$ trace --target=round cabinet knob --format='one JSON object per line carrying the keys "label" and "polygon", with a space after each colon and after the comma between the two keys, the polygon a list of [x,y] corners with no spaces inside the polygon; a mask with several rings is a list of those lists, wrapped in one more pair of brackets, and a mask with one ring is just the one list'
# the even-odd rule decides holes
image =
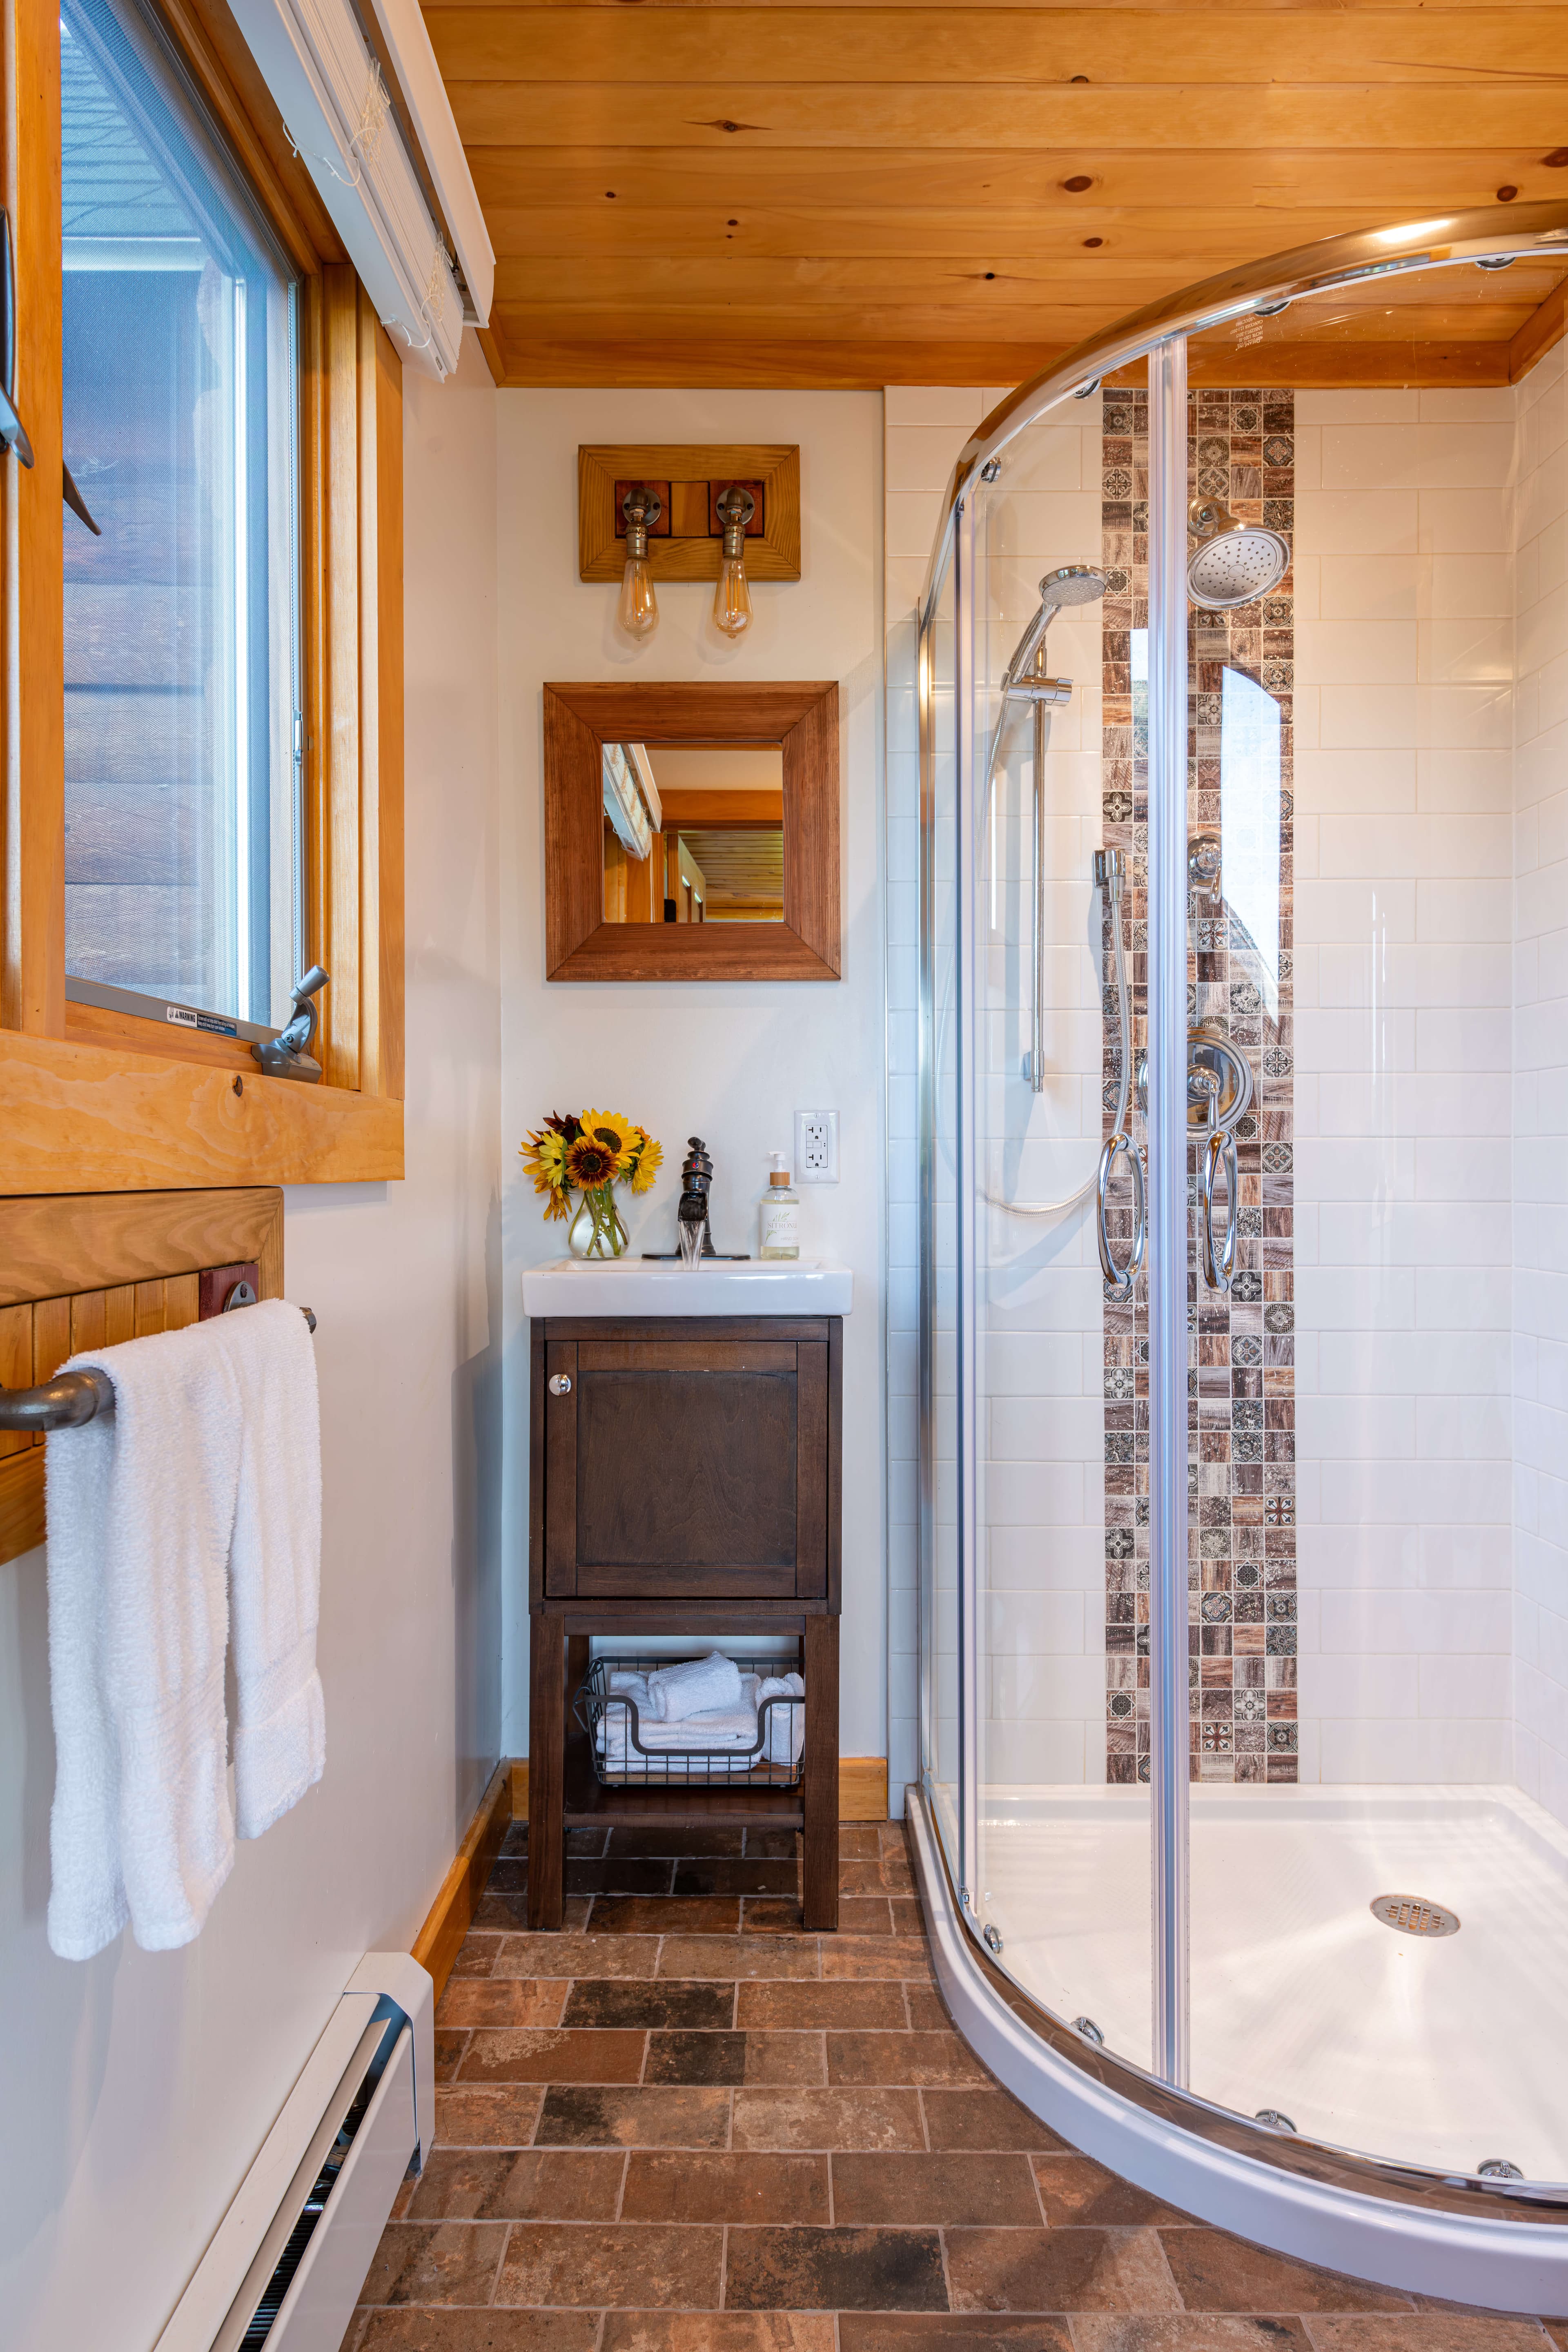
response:
{"label": "round cabinet knob", "polygon": [[572,1389],[572,1381],[570,1377],[564,1374],[557,1374],[550,1378],[548,1384],[551,1394],[558,1397],[569,1394]]}

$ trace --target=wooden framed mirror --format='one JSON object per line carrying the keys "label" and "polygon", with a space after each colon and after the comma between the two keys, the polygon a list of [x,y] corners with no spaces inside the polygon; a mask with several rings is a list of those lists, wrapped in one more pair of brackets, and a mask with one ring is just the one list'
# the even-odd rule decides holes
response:
{"label": "wooden framed mirror", "polygon": [[606,683],[544,686],[546,976],[550,981],[835,980],[841,976],[837,688],[835,683]]}

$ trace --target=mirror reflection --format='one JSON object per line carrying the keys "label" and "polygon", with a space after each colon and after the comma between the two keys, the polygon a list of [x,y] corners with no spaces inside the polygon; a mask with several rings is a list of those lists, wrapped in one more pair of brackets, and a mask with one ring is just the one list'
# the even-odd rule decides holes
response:
{"label": "mirror reflection", "polygon": [[604,841],[604,914],[606,923],[783,923],[784,913],[783,747],[626,743],[605,743],[603,757]]}

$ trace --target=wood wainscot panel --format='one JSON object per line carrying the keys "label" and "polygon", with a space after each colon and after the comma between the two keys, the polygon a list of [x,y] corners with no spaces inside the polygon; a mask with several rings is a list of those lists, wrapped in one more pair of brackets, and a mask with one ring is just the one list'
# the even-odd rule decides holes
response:
{"label": "wood wainscot panel", "polygon": [[[22,1387],[47,1381],[71,1355],[184,1327],[219,1310],[236,1276],[244,1272],[263,1299],[283,1296],[283,1203],[279,1189],[255,1187],[228,1191],[0,1197],[0,1387]],[[41,1435],[0,1432],[0,1563],[16,1558],[45,1539],[45,1442]]]}

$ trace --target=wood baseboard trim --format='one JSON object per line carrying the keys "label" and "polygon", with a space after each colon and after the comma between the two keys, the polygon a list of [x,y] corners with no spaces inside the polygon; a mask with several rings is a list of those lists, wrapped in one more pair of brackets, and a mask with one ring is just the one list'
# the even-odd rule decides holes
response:
{"label": "wood baseboard trim", "polygon": [[[839,1819],[851,1822],[884,1821],[888,1819],[888,1763],[883,1757],[839,1758]],[[510,1766],[511,1817],[526,1820],[528,1810],[529,1765],[526,1759],[514,1759]]]}
{"label": "wood baseboard trim", "polygon": [[881,1822],[889,1819],[888,1794],[888,1764],[885,1757],[839,1758],[839,1818],[846,1822]]}
{"label": "wood baseboard trim", "polygon": [[413,1956],[431,1974],[438,2000],[454,1965],[512,1817],[512,1782],[517,1767],[498,1763],[436,1900],[413,1946]]}

